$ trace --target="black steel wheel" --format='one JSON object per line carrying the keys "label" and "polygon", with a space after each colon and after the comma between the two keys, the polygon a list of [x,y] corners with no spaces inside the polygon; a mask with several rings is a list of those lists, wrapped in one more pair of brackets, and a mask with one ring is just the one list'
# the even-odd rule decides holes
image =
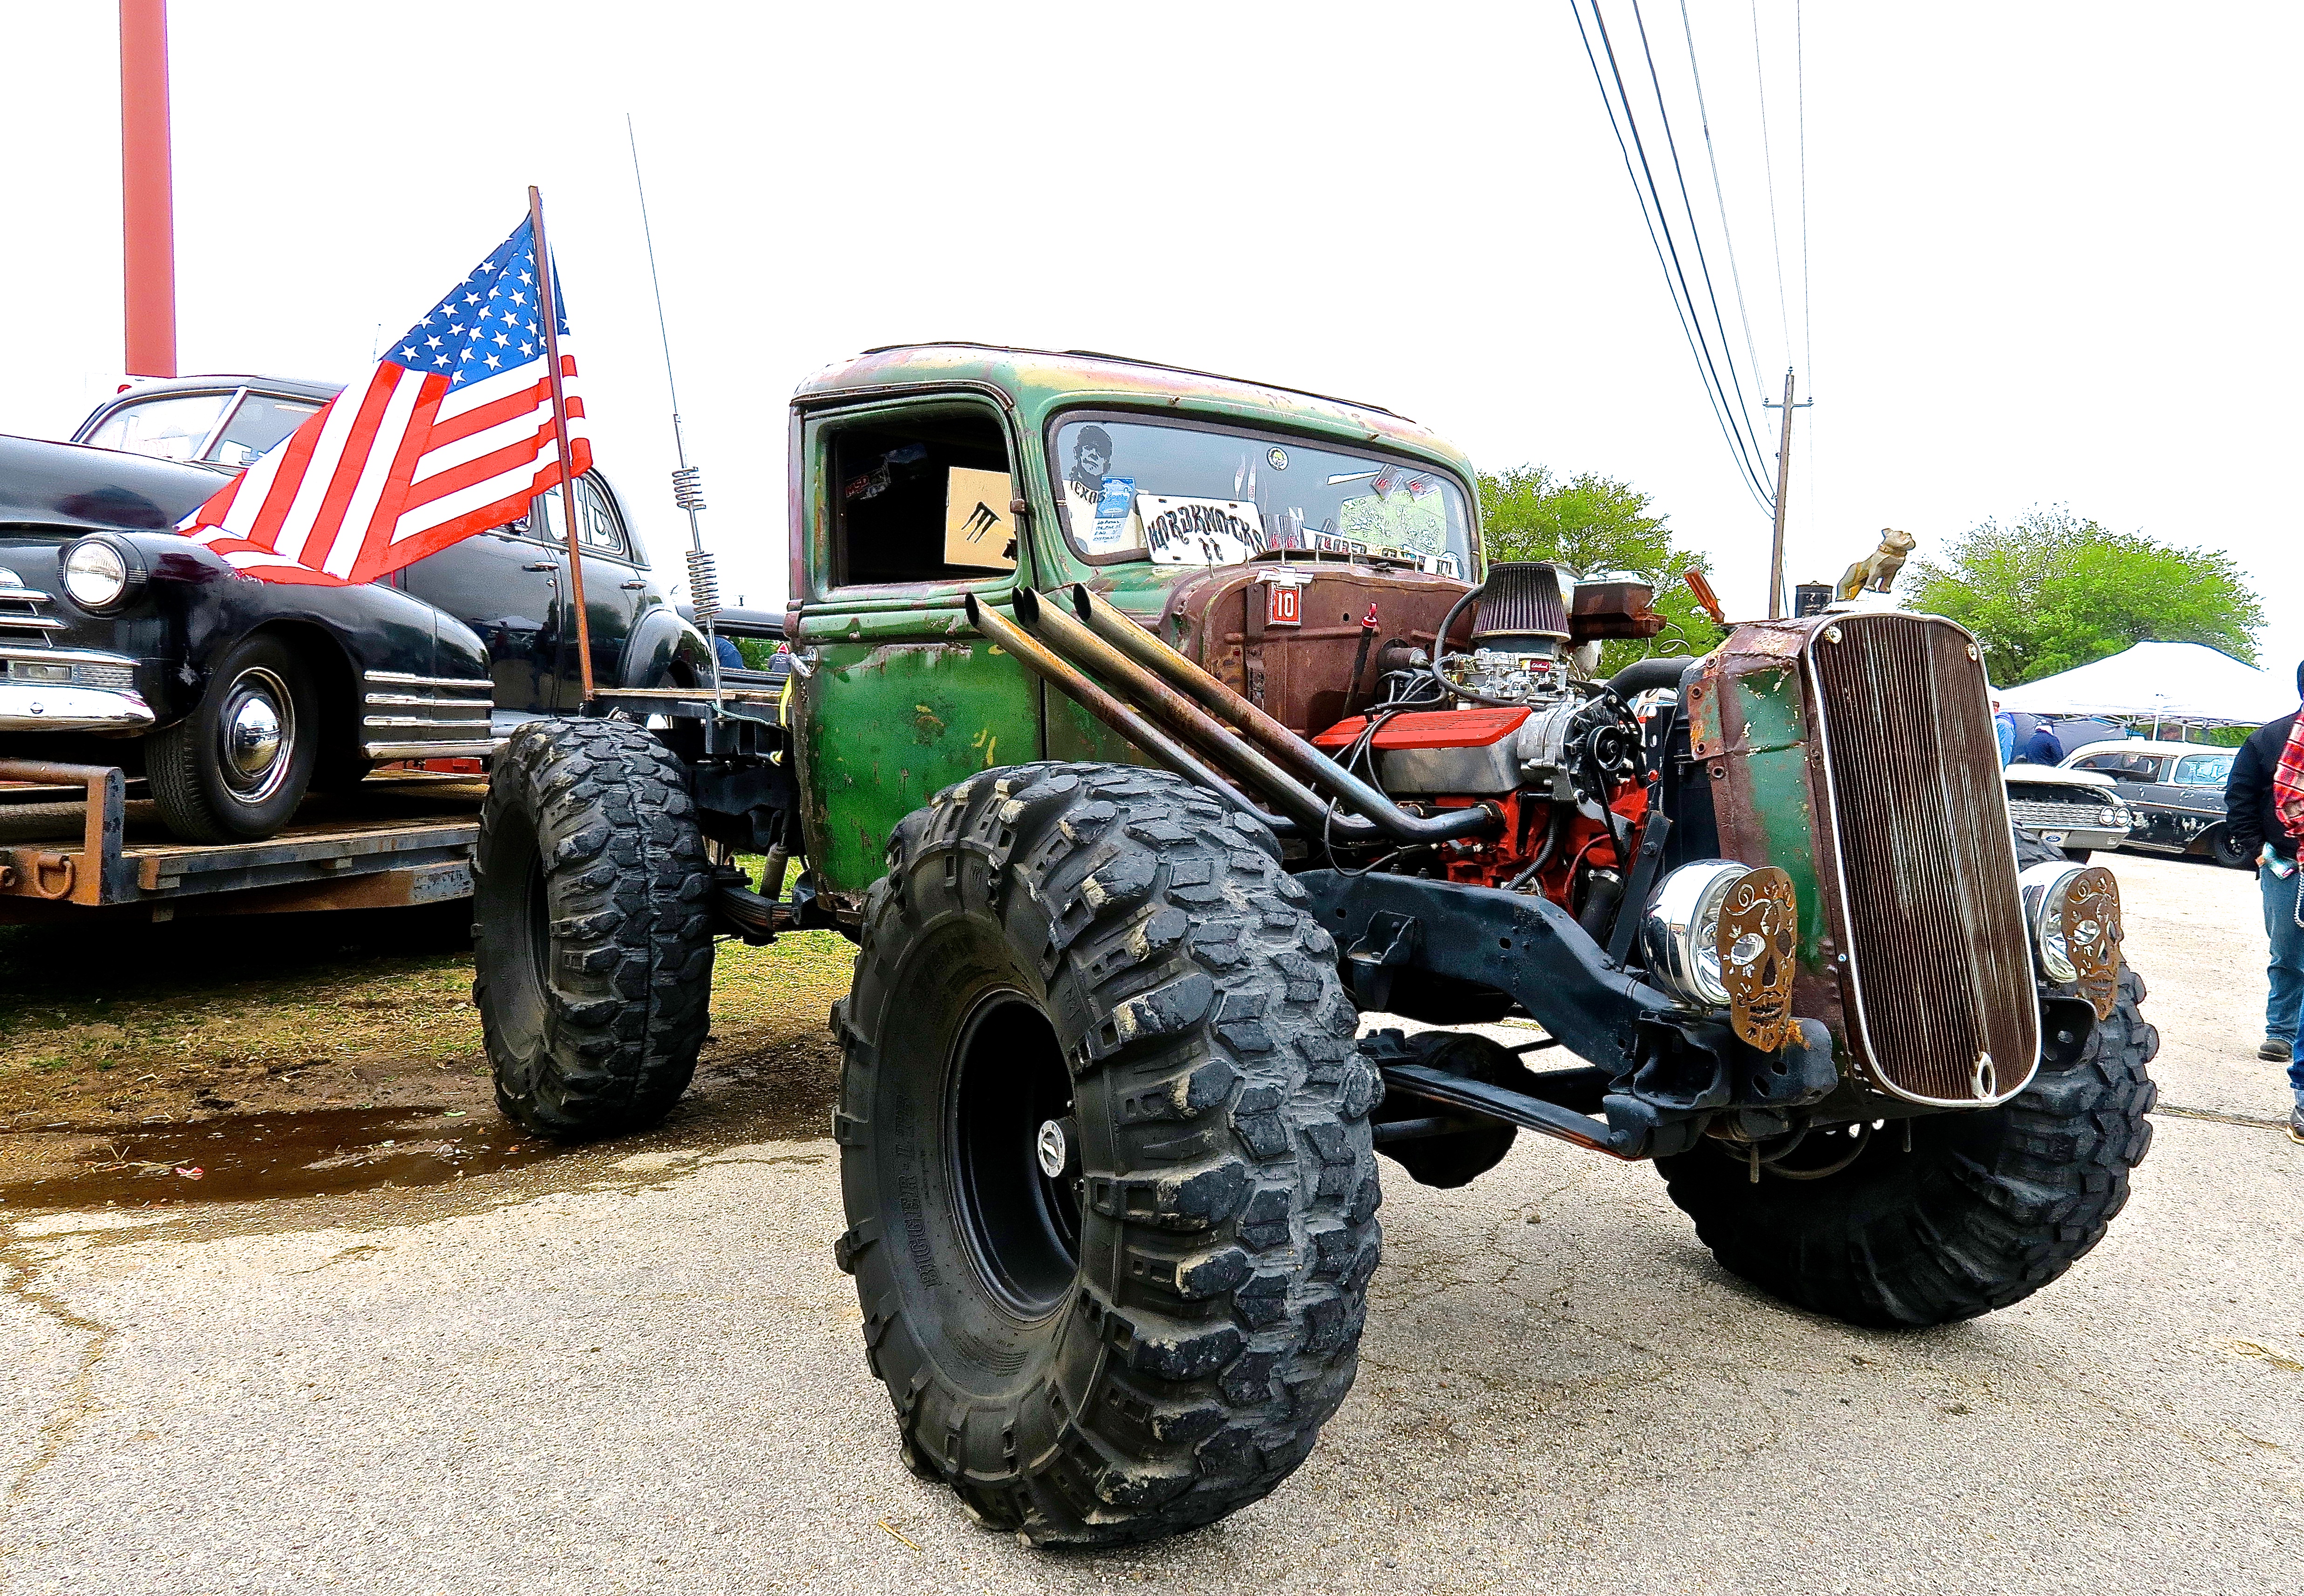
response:
{"label": "black steel wheel", "polygon": [[521,726],[494,765],[475,861],[473,1001],[479,1009],[499,1108],[532,1133],[572,1140],[642,1130],[663,1119],[689,1083],[707,1027],[713,950],[706,898],[710,877],[683,767],[645,730],[626,721],[541,721]]}
{"label": "black steel wheel", "polygon": [[232,648],[216,667],[201,699],[185,717],[146,739],[147,776],[161,817],[173,833],[185,841],[219,844],[273,836],[292,820],[309,785],[317,756],[319,706],[309,670],[286,641],[259,632]]}
{"label": "black steel wheel", "polygon": [[1044,1545],[1139,1541],[1207,1523],[1268,1492],[1300,1463],[1353,1381],[1368,1281],[1378,1260],[1378,1191],[1367,1117],[1379,1084],[1354,1045],[1356,1014],[1339,986],[1334,942],[1307,914],[1268,830],[1173,776],[1130,767],[1038,764],[984,773],[944,792],[895,829],[888,874],[870,892],[852,993],[834,1010],[844,1057],[837,1136],[848,1227],[834,1256],[856,1279],[869,1364],[893,1398],[903,1460],[919,1476],[948,1482],[978,1521]]}
{"label": "black steel wheel", "polygon": [[2205,840],[2205,852],[2219,865],[2229,868],[2248,869],[2254,867],[2257,859],[2232,834],[2228,826],[2220,824],[2211,830]]}

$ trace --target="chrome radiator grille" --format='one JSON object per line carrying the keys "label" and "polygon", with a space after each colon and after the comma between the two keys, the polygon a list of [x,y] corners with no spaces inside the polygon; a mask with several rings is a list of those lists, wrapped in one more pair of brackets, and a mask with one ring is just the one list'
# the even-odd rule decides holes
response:
{"label": "chrome radiator grille", "polygon": [[2101,831],[2116,825],[2116,819],[2108,817],[2110,798],[2097,796],[2046,798],[2010,797],[2008,800],[2011,817],[2017,827],[2028,830],[2076,828]]}
{"label": "chrome radiator grille", "polygon": [[1873,1077],[1902,1095],[1946,1104],[1996,1100],[2020,1090],[2036,1068],[2039,1032],[2029,947],[2020,907],[2008,813],[1982,670],[1969,636],[1951,623],[1922,617],[1882,613],[1844,616],[1812,633],[1808,653],[1823,743],[1853,999],[1849,1040]]}

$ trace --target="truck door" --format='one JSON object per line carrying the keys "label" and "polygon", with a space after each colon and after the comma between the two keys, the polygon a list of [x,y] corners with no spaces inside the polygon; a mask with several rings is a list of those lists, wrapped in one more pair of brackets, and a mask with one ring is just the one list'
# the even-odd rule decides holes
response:
{"label": "truck door", "polygon": [[1012,502],[1024,496],[1016,440],[1003,411],[974,396],[956,395],[806,412],[797,419],[794,448],[802,494],[794,587],[797,749],[809,858],[822,890],[851,901],[885,872],[884,853],[895,823],[941,789],[980,770],[1042,757],[1038,683],[967,625],[963,599],[1007,606],[1031,559]]}

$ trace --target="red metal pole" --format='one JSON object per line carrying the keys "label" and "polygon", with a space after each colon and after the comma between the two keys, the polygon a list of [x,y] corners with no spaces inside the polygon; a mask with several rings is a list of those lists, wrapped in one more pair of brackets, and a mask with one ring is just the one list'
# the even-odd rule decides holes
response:
{"label": "red metal pole", "polygon": [[165,376],[177,376],[172,177],[165,0],[120,0],[120,34],[123,221],[124,369],[131,375]]}
{"label": "red metal pole", "polygon": [[570,591],[574,617],[583,701],[589,705],[596,695],[572,473],[572,459],[567,420],[564,384],[555,333],[559,313],[554,274],[546,241],[539,189],[529,187],[530,217],[541,312],[560,469],[560,488],[569,557]]}

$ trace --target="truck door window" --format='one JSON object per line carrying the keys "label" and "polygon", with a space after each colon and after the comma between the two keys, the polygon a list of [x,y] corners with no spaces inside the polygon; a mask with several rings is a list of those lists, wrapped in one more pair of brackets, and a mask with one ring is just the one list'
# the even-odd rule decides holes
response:
{"label": "truck door window", "polygon": [[1004,430],[988,413],[956,410],[857,423],[827,431],[827,486],[834,585],[848,586],[968,580],[1012,571],[1018,561],[1012,480]]}

